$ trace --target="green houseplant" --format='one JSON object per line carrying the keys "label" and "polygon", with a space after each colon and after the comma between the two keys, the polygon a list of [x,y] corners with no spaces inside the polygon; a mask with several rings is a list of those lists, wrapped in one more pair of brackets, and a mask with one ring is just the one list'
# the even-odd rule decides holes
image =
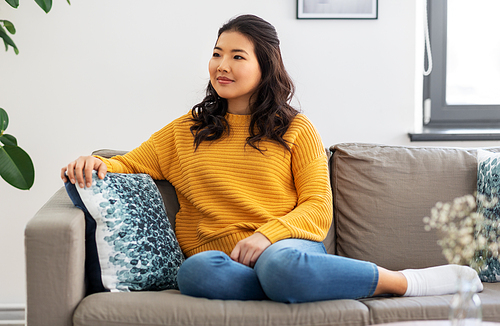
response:
{"label": "green houseplant", "polygon": [[[9,35],[9,33],[13,35],[17,32],[12,22],[5,20],[0,20],[0,38],[2,38],[4,42],[6,51],[7,51],[9,46],[13,48],[15,53],[18,54],[19,50],[12,39]],[[34,0],[40,7],[43,10],[47,13],[51,10],[52,6],[52,0]],[[10,6],[14,8],[18,8],[19,4],[19,0],[5,0]],[[70,4],[69,0],[66,1]]]}
{"label": "green houseplant", "polygon": [[[31,188],[34,182],[35,173],[33,163],[29,155],[21,148],[17,145],[17,141],[15,137],[5,133],[9,123],[9,119],[7,113],[4,109],[0,108],[0,175],[6,182],[15,187],[23,190],[27,190]],[[13,23],[7,20],[0,20],[0,37],[4,43],[7,52],[11,46],[15,53],[19,54],[18,48],[12,39],[9,34],[13,35],[17,32]],[[39,7],[47,13],[52,9],[52,0],[35,0]],[[19,0],[5,0],[11,7],[16,8],[19,6]],[[70,4],[69,0],[66,1]]]}
{"label": "green houseplant", "polygon": [[8,183],[15,187],[23,190],[27,190],[31,188],[34,182],[34,167],[30,156],[21,148],[17,145],[17,141],[15,137],[9,134],[5,134],[5,130],[8,128],[9,120],[7,113],[4,109],[0,108],[0,142],[4,146],[0,146],[0,176]]}

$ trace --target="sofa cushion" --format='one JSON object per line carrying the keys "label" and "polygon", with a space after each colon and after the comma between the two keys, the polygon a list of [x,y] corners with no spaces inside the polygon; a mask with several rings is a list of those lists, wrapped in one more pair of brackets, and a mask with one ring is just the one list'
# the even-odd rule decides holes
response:
{"label": "sofa cushion", "polygon": [[[416,320],[448,320],[449,308],[452,297],[452,295],[445,295],[443,296],[405,297],[377,298],[370,298],[360,300],[370,309],[370,324],[377,324]],[[479,295],[482,305],[483,321],[494,321],[498,322],[500,319],[500,283],[484,284],[484,289]]]}
{"label": "sofa cushion", "polygon": [[475,150],[452,148],[417,147],[405,146],[385,146],[373,144],[346,143],[334,146],[331,177],[334,205],[334,215],[336,234],[337,254],[344,256],[373,262],[388,269],[399,270],[407,268],[418,268],[446,264],[447,262],[441,252],[441,248],[437,243],[438,237],[436,232],[424,230],[423,217],[428,216],[432,207],[439,201],[450,201],[456,197],[473,193],[476,188],[476,165]]}
{"label": "sofa cushion", "polygon": [[406,297],[371,298],[360,300],[367,306],[370,311],[370,324],[376,324],[422,320],[448,320],[450,302],[452,297],[451,295],[445,295],[443,296]]}
{"label": "sofa cushion", "polygon": [[[66,182],[67,191],[74,204],[85,212],[87,223],[87,247],[92,246],[96,251],[87,251],[87,260],[95,270],[88,269],[89,282],[95,282],[101,280],[103,289],[115,291],[161,290],[177,287],[177,272],[184,259],[183,255],[165,212],[161,196],[153,181],[149,175],[141,174],[126,174],[108,173],[104,179],[100,180],[93,171],[92,187],[82,189]],[[101,288],[95,284],[91,284],[91,288]]]}
{"label": "sofa cushion", "polygon": [[173,290],[157,292],[103,293],[95,294],[87,297],[82,301],[76,310],[73,318],[74,326],[111,326],[122,325],[133,326],[146,325],[150,326],[159,325],[287,325],[313,326],[318,325],[343,325],[347,326],[368,325],[368,307],[357,301],[351,300],[323,301],[311,303],[290,304],[267,301],[212,300],[187,296]]}

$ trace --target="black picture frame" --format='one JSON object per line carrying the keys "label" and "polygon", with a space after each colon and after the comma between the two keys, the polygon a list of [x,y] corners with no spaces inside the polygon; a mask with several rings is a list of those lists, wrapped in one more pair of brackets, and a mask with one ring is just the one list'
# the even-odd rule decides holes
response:
{"label": "black picture frame", "polygon": [[297,0],[297,19],[378,19],[378,0]]}

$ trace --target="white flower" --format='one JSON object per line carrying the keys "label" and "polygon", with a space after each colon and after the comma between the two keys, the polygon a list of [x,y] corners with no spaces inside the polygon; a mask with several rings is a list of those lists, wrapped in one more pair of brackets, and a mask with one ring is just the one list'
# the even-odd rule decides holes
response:
{"label": "white flower", "polygon": [[493,257],[498,257],[499,253],[499,247],[498,243],[494,242],[496,243],[493,243],[489,244],[488,248],[491,252]]}
{"label": "white flower", "polygon": [[[465,246],[472,244],[474,238],[473,237],[471,234],[466,234],[459,239],[459,243]],[[460,230],[461,232],[464,230]]]}
{"label": "white flower", "polygon": [[476,240],[477,242],[477,246],[480,247],[485,247],[485,246],[487,243],[486,238],[483,236],[478,236]]}
{"label": "white flower", "polygon": [[498,202],[498,198],[489,199],[483,195],[474,196],[472,195],[455,198],[452,202],[445,203],[439,202],[431,209],[431,217],[423,217],[424,227],[427,232],[435,229],[439,230],[443,238],[437,241],[443,250],[443,254],[449,263],[458,264],[468,264],[478,271],[486,266],[486,257],[499,257],[500,229],[500,221],[496,220],[491,220],[483,215],[483,213],[492,214],[486,210],[493,208]]}

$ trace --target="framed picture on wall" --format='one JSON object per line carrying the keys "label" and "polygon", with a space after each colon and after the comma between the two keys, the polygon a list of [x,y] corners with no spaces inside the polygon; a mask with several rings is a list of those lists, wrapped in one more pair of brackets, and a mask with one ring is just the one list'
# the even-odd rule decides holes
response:
{"label": "framed picture on wall", "polygon": [[378,0],[297,0],[297,18],[300,19],[378,19]]}

